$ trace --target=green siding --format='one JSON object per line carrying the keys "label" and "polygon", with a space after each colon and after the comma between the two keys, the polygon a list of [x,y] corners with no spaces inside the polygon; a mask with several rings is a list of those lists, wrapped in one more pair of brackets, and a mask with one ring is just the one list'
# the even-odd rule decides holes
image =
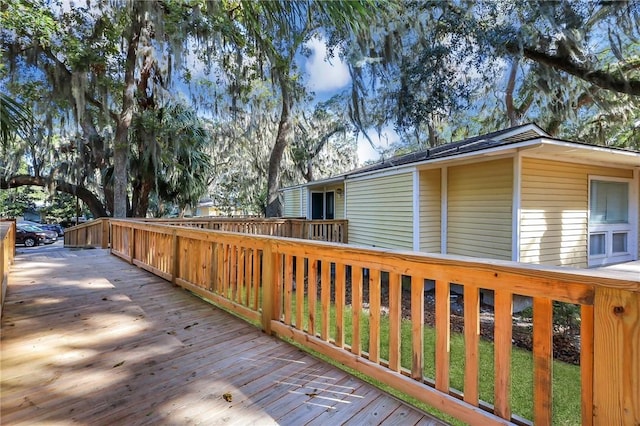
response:
{"label": "green siding", "polygon": [[290,189],[286,189],[283,191],[284,205],[283,212],[285,217],[297,217],[301,216],[301,211],[300,194],[301,188],[292,188]]}
{"label": "green siding", "polygon": [[513,160],[509,158],[448,168],[448,178],[447,253],[452,254],[508,260],[511,260],[512,246],[512,222]]}
{"label": "green siding", "polygon": [[347,182],[347,218],[349,222],[349,240],[350,244],[356,244],[388,248],[413,250],[413,204],[412,200],[413,188],[412,172],[369,178]]}
{"label": "green siding", "polygon": [[588,267],[588,207],[589,175],[628,178],[632,176],[631,170],[596,166],[574,164],[540,159],[524,158],[522,162],[520,225],[520,261],[524,262],[563,266]]}
{"label": "green siding", "polygon": [[420,191],[420,251],[434,253],[441,253],[441,169],[420,171],[420,181],[419,185]]}

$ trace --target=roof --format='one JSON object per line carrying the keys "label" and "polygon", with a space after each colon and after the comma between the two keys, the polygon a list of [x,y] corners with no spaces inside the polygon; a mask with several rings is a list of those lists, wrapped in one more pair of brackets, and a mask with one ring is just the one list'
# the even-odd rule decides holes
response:
{"label": "roof", "polygon": [[529,146],[542,144],[555,146],[556,152],[561,147],[571,146],[588,148],[596,152],[619,153],[633,155],[633,160],[625,159],[625,165],[635,161],[635,155],[640,156],[640,152],[619,148],[604,147],[580,142],[568,141],[554,138],[534,123],[529,123],[478,136],[477,136],[411,153],[393,157],[356,169],[340,175],[325,179],[291,187],[312,186],[338,182],[355,175],[366,174],[390,168],[421,163],[427,163],[432,161],[490,150],[492,151],[514,146]]}
{"label": "roof", "polygon": [[505,129],[498,131],[465,139],[460,141],[450,143],[403,155],[390,158],[371,165],[360,168],[349,173],[350,174],[361,173],[418,162],[426,160],[447,157],[464,153],[478,151],[486,148],[499,146],[543,136],[549,136],[549,134],[534,124],[530,123]]}

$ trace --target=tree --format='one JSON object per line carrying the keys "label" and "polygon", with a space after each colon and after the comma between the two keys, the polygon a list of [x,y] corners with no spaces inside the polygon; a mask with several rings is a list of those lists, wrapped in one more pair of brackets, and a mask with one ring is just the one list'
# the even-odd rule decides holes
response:
{"label": "tree", "polygon": [[306,94],[304,88],[298,83],[299,79],[294,57],[299,51],[304,41],[328,28],[337,28],[344,32],[358,30],[372,14],[374,5],[366,1],[337,1],[327,2],[307,0],[294,2],[282,1],[268,2],[240,1],[237,10],[237,34],[245,36],[247,41],[244,45],[257,52],[258,60],[263,55],[268,62],[274,87],[278,89],[280,97],[280,114],[277,133],[271,151],[268,170],[266,216],[280,216],[282,212],[278,196],[281,174],[281,164],[284,153],[292,138],[292,115],[296,102]]}
{"label": "tree", "polygon": [[146,111],[133,117],[131,139],[137,141],[130,154],[130,166],[133,179],[132,183],[133,189],[132,208],[134,216],[145,216],[148,209],[150,196],[154,193],[161,200],[174,202],[183,211],[188,205],[193,207],[206,192],[212,168],[212,161],[207,152],[212,141],[202,122],[192,110],[179,103],[151,111]]}
{"label": "tree", "polygon": [[22,104],[4,93],[0,93],[0,144],[6,157],[6,149],[11,139],[21,135],[23,137],[29,134],[32,121],[31,111]]}

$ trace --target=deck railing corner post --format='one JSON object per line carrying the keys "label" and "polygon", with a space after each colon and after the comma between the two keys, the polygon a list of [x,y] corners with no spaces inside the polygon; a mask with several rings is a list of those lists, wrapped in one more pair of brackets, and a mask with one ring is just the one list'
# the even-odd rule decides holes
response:
{"label": "deck railing corner post", "polygon": [[109,248],[110,244],[110,220],[107,218],[103,218],[101,219],[102,223],[102,227],[101,248],[105,249]]}
{"label": "deck railing corner post", "polygon": [[593,387],[593,425],[615,424],[634,425],[640,424],[640,326],[640,293],[623,289],[597,286],[594,301],[594,332],[593,383],[598,385]]}

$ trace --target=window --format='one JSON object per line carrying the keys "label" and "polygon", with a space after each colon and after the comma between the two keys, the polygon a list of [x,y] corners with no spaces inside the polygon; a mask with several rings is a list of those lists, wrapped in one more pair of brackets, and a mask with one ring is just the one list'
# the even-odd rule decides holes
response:
{"label": "window", "polygon": [[636,211],[635,199],[632,195],[632,180],[628,179],[600,177],[594,177],[590,179],[589,199],[589,239],[588,244],[589,266],[600,266],[632,260],[636,257],[633,252],[636,242],[634,235],[634,228],[637,221],[632,212]]}
{"label": "window", "polygon": [[589,252],[591,256],[604,256],[606,253],[606,235],[603,233],[596,234],[590,234],[590,248]]}
{"label": "window", "polygon": [[618,233],[613,233],[612,240],[612,250],[613,254],[622,253],[628,253],[627,247],[628,235],[627,233],[616,232]]}
{"label": "window", "polygon": [[629,184],[626,182],[602,181],[594,180],[591,183],[590,206],[590,222],[593,224],[611,224],[628,223],[629,205]]}

